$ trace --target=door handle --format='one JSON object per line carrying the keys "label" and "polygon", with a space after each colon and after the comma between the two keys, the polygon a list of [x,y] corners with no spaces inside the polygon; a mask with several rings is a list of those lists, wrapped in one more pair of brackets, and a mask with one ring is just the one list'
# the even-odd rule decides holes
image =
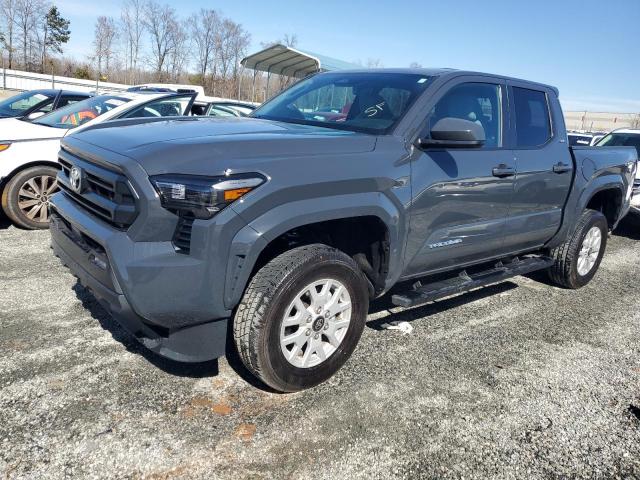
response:
{"label": "door handle", "polygon": [[553,172],[559,174],[568,172],[572,170],[572,168],[570,165],[562,163],[563,162],[559,162],[553,166]]}
{"label": "door handle", "polygon": [[504,164],[500,164],[499,166],[493,168],[492,171],[492,175],[499,178],[503,178],[513,176],[516,174],[515,169]]}

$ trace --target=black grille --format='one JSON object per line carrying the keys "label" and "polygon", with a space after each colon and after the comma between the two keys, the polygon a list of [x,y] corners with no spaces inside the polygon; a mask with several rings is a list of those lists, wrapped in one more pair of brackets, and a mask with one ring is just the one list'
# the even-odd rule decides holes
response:
{"label": "black grille", "polygon": [[190,250],[192,227],[195,218],[192,216],[184,216],[179,219],[173,239],[174,246],[179,253],[189,254]]}
{"label": "black grille", "polygon": [[[58,160],[61,166],[61,171],[58,175],[58,183],[62,191],[82,207],[114,226],[121,229],[126,228],[132,224],[137,214],[135,198],[126,177],[121,173],[106,167],[81,158],[65,150],[61,150]],[[71,188],[69,178],[71,170],[74,166],[80,168],[84,173],[84,187],[80,193]]]}

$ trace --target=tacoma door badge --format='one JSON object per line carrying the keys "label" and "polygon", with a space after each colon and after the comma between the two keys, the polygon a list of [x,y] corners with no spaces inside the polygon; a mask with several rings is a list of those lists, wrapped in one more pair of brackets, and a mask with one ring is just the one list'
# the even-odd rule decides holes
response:
{"label": "tacoma door badge", "polygon": [[459,239],[454,239],[436,243],[432,244],[429,244],[429,248],[432,249],[437,248],[454,245],[462,243],[462,239],[458,238]]}

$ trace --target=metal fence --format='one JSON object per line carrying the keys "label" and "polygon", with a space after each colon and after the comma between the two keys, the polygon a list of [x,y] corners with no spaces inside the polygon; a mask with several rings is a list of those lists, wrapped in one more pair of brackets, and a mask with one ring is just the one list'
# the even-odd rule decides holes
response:
{"label": "metal fence", "polygon": [[4,90],[16,90],[21,91],[37,89],[54,88],[64,89],[87,92],[124,91],[130,86],[129,85],[105,82],[100,82],[93,80],[86,80],[68,77],[34,73],[3,68],[1,74],[1,85]]}

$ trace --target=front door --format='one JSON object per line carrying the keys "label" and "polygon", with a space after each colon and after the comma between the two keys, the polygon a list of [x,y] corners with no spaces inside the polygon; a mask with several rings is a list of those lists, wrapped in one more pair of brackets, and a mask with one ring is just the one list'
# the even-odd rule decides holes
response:
{"label": "front door", "polygon": [[512,151],[505,147],[506,105],[505,85],[499,83],[469,82],[454,80],[436,102],[428,115],[425,132],[441,118],[452,117],[476,122],[484,128],[486,141],[483,147],[469,148],[434,148],[415,152],[412,161],[412,203],[410,207],[410,227],[405,264],[405,277],[435,272],[459,265],[475,263],[499,256],[504,252],[505,225],[513,192],[515,173],[515,164]]}

